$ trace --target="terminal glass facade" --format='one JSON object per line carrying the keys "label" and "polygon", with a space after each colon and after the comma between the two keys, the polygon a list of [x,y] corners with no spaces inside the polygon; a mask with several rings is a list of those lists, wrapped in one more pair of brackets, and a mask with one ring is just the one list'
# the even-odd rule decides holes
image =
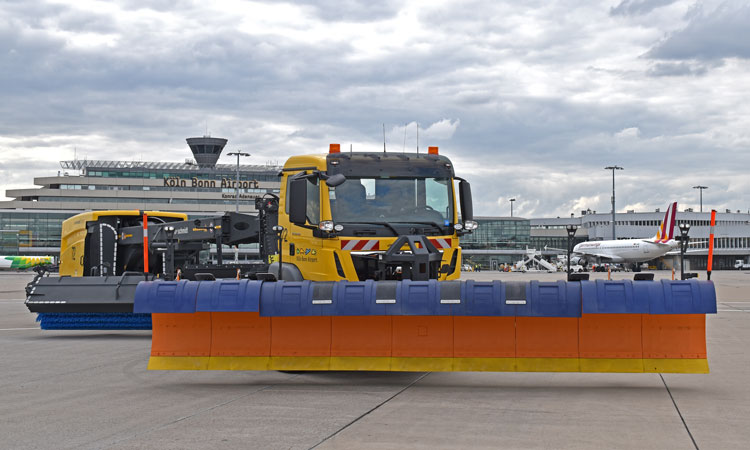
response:
{"label": "terminal glass facade", "polygon": [[40,249],[53,249],[52,253],[58,253],[60,245],[62,222],[77,213],[49,212],[6,212],[0,211],[0,252],[4,255],[10,255],[25,254],[25,250],[33,248]]}
{"label": "terminal glass facade", "polygon": [[530,221],[527,219],[503,218],[475,218],[479,225],[479,227],[471,233],[460,238],[460,244],[463,249],[524,249],[530,245]]}
{"label": "terminal glass facade", "polygon": [[530,243],[530,223],[529,219],[515,218],[487,217],[474,217],[480,226],[470,234],[461,237],[460,242],[463,252],[463,263],[477,270],[496,270],[506,265],[511,264],[518,260]]}

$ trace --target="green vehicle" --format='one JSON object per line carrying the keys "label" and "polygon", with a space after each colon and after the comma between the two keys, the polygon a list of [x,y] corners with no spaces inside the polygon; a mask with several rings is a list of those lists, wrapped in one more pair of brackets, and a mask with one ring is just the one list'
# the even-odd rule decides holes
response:
{"label": "green vehicle", "polygon": [[50,266],[54,265],[54,260],[52,256],[0,256],[0,270],[25,270],[40,266]]}

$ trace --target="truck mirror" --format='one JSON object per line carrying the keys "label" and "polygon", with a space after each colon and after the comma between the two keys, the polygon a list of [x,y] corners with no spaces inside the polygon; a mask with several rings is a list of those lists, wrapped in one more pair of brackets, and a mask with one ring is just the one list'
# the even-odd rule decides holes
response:
{"label": "truck mirror", "polygon": [[325,180],[328,186],[331,187],[335,187],[340,185],[346,181],[346,177],[342,174],[335,174],[330,176]]}
{"label": "truck mirror", "polygon": [[468,221],[473,220],[473,208],[471,190],[470,184],[466,181],[461,180],[459,184],[459,192],[461,212],[461,218],[464,222]]}
{"label": "truck mirror", "polygon": [[289,203],[289,212],[290,222],[299,225],[304,225],[306,221],[307,193],[307,179],[303,178],[299,178],[297,179],[293,179],[289,184],[289,192],[287,194],[287,200]]}

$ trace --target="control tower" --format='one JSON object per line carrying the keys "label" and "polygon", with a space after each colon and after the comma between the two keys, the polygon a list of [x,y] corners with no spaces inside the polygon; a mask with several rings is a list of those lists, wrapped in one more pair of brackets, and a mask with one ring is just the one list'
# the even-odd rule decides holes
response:
{"label": "control tower", "polygon": [[192,152],[197,163],[201,167],[214,167],[220,156],[223,149],[227,143],[227,139],[210,137],[209,135],[201,137],[187,138],[186,140]]}

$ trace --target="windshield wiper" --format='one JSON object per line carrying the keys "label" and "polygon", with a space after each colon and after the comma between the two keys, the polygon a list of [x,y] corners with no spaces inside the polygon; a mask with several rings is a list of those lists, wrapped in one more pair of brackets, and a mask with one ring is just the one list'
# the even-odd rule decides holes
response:
{"label": "windshield wiper", "polygon": [[390,229],[394,234],[394,236],[398,236],[399,234],[398,232],[390,223],[386,222],[352,222],[346,221],[344,222],[339,222],[337,223],[344,224],[356,224],[354,225],[361,224],[369,225],[371,224],[384,226]]}
{"label": "windshield wiper", "polygon": [[430,221],[408,221],[404,222],[393,222],[396,223],[417,224],[426,225],[430,225],[441,230],[442,230],[443,227],[438,224],[438,223]]}

